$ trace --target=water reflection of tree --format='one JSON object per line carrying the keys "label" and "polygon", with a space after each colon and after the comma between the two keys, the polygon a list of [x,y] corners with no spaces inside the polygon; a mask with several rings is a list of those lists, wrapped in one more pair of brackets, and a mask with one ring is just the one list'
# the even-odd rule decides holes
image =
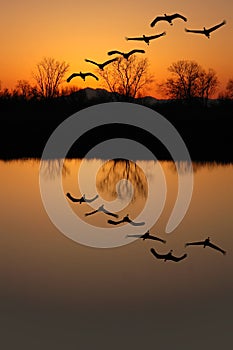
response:
{"label": "water reflection of tree", "polygon": [[222,166],[227,165],[227,163],[221,162],[215,162],[199,161],[195,161],[191,163],[188,161],[178,161],[176,162],[169,162],[169,167],[173,172],[177,172],[177,168],[178,168],[180,174],[189,174],[190,172],[194,172],[194,173],[203,168],[209,168],[207,169],[211,170],[215,168],[220,165]]}
{"label": "water reflection of tree", "polygon": [[[146,198],[148,189],[146,177],[144,173],[140,167],[135,163],[129,160],[118,159],[116,160],[111,160],[105,163],[101,168],[98,173],[97,180],[97,188],[99,192],[106,193],[114,197],[118,196],[120,198],[126,198],[132,195],[133,190],[134,194],[131,199],[134,200],[139,196]],[[122,180],[129,180],[127,181],[120,181]]]}
{"label": "water reflection of tree", "polygon": [[194,164],[189,162],[190,161],[177,161],[175,162],[169,162],[169,167],[173,172],[177,172],[177,168],[180,174],[188,174],[192,172],[193,170],[195,173],[196,169]]}
{"label": "water reflection of tree", "polygon": [[44,160],[42,161],[42,165],[43,175],[48,178],[53,179],[59,176],[61,171],[62,171],[62,175],[65,176],[70,173],[68,167],[64,164],[62,159],[52,159],[48,160]]}

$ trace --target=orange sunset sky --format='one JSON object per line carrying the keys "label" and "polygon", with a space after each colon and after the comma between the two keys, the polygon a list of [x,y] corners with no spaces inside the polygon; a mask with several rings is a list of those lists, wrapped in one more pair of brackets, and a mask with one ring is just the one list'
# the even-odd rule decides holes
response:
{"label": "orange sunset sky", "polygon": [[[67,76],[73,72],[86,71],[95,72],[95,67],[83,60],[87,58],[99,62],[109,59],[107,51],[115,49],[123,51],[128,51],[134,48],[146,49],[146,54],[139,56],[148,58],[150,70],[154,77],[156,83],[160,83],[169,76],[167,69],[170,64],[181,59],[194,60],[206,69],[214,68],[221,83],[220,90],[224,89],[229,78],[233,78],[233,2],[228,0],[165,0],[161,1],[153,0],[134,1],[130,0],[106,1],[93,1],[67,0],[47,1],[43,0],[37,1],[32,0],[12,1],[1,1],[0,21],[1,37],[0,74],[1,88],[13,88],[19,79],[25,79],[33,83],[31,74],[37,63],[45,56],[53,57],[60,61],[65,61],[71,65]],[[187,23],[177,19],[172,27],[166,22],[161,22],[151,29],[150,23],[158,15],[169,14],[178,12],[187,17]],[[228,21],[226,25],[212,33],[210,40],[199,34],[186,33],[183,28],[196,29],[202,29],[204,25],[208,28],[219,23],[224,19]],[[151,41],[149,47],[143,42],[126,41],[125,36],[153,35],[166,30],[167,36]],[[89,76],[84,83],[80,78],[73,79],[73,84],[81,88],[86,87],[104,87]],[[156,92],[153,87],[147,94],[156,96]]]}

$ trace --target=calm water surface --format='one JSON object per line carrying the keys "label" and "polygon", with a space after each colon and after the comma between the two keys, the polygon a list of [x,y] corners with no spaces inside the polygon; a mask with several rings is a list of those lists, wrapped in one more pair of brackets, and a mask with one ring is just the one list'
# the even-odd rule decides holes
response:
{"label": "calm water surface", "polygon": [[[98,349],[136,349],[147,348],[168,349],[172,346],[176,349],[226,349],[233,342],[232,303],[233,283],[233,165],[201,164],[193,163],[194,175],[194,189],[189,209],[180,225],[170,234],[165,233],[165,228],[174,205],[177,193],[177,172],[172,162],[161,162],[167,185],[167,196],[163,211],[150,232],[166,240],[166,245],[159,242],[137,240],[121,247],[107,249],[93,248],[74,242],[59,231],[50,220],[42,203],[39,186],[39,160],[21,160],[20,161],[0,162],[1,192],[0,298],[1,342],[3,349]],[[101,198],[107,202],[117,198],[116,183],[123,178],[128,178],[134,189],[123,182],[117,188],[123,207],[119,212],[120,218],[128,213],[133,220],[139,215],[146,202],[148,193],[147,182],[148,177],[156,182],[156,163],[148,161],[144,166],[146,173],[142,172],[139,165],[109,162],[105,163],[100,160],[84,160],[87,164],[86,182],[90,182],[90,177],[96,165],[101,165],[95,186],[91,182],[88,197],[98,191]],[[72,159],[65,162],[63,169],[63,189],[77,197],[81,195],[77,182],[77,172],[82,160]],[[87,203],[80,205],[67,201],[73,212],[89,224],[109,229],[109,236],[112,229],[105,219],[112,218],[100,213],[85,218],[85,213],[94,210]],[[150,252],[151,247],[164,254],[172,248],[177,256],[187,253],[187,258],[178,263],[161,261],[154,258]],[[215,243],[227,251],[225,256],[213,249],[196,246],[184,248],[185,242],[203,240],[208,236]],[[43,163],[43,175],[49,181],[56,178],[60,168],[59,160]],[[180,163],[183,177],[191,170],[186,163]],[[131,195],[130,204],[124,206]]]}

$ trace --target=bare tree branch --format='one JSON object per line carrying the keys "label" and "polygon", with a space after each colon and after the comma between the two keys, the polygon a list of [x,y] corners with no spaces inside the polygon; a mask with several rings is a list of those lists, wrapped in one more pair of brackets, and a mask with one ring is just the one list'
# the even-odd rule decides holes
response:
{"label": "bare tree branch", "polygon": [[63,61],[63,62],[56,61],[54,58],[48,57],[44,57],[41,62],[36,65],[36,70],[32,74],[32,75],[36,82],[36,86],[37,92],[40,97],[47,98],[51,98],[55,97],[59,95],[59,87],[63,80],[65,74],[69,68],[69,64]]}
{"label": "bare tree branch", "polygon": [[98,73],[102,78],[106,87],[113,93],[123,95],[127,99],[135,98],[139,92],[144,87],[149,84],[153,81],[152,76],[149,76],[148,71],[148,63],[147,59],[139,59],[134,56],[130,56],[127,61],[125,58],[119,58],[119,60],[114,62],[107,67],[104,71],[99,70]]}
{"label": "bare tree branch", "polygon": [[175,99],[179,99],[191,102],[194,98],[198,98],[202,100],[203,104],[206,104],[210,96],[214,94],[216,90],[219,83],[216,74],[214,70],[210,69],[206,72],[201,66],[194,61],[182,60],[174,63],[168,68],[169,71],[172,75],[172,77],[168,78],[162,88],[165,92],[168,97]]}

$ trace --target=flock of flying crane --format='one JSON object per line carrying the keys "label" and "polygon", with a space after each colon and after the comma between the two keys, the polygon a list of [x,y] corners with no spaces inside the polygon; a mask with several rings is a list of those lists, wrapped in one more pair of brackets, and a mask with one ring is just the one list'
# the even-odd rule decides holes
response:
{"label": "flock of flying crane", "polygon": [[[155,258],[164,260],[165,261],[170,260],[176,262],[180,261],[187,257],[186,253],[179,257],[173,255],[173,250],[171,250],[165,254],[160,254],[153,248],[151,248],[150,251]],[[218,251],[225,255],[226,251],[214,244],[210,242],[210,238],[208,236],[205,240],[201,241],[193,242],[189,242],[185,244],[185,247],[193,245],[197,245],[205,247],[209,247]],[[145,222],[135,222],[130,219],[128,214],[118,221],[114,220],[108,220],[107,222],[112,225],[118,225],[124,223],[128,223],[134,226],[141,226],[145,224]],[[151,235],[149,230],[142,235],[128,235],[125,237],[135,237],[140,238],[144,241],[148,239],[161,242],[165,245],[166,241],[158,237]],[[85,193],[81,198],[74,198],[69,192],[65,195],[74,203],[80,203],[78,204],[86,203],[90,203],[97,199],[98,195],[92,198],[88,199],[85,197]],[[109,215],[113,217],[118,218],[119,216],[115,213],[110,212],[104,208],[104,205],[101,205],[100,207],[93,211],[86,213],[85,212],[85,216],[93,215],[100,212],[104,214]]]}
{"label": "flock of flying crane", "polygon": [[[172,25],[173,25],[173,20],[180,19],[187,23],[187,18],[179,13],[175,13],[170,15],[164,14],[164,16],[157,16],[150,24],[151,27],[154,27],[157,23],[161,21],[165,21]],[[185,31],[191,33],[201,34],[209,38],[211,33],[227,23],[224,19],[222,22],[212,27],[208,28],[203,27],[203,29],[198,30],[185,28]],[[126,37],[125,39],[129,41],[144,41],[148,46],[150,43],[150,41],[166,35],[165,30],[164,32],[154,35],[149,36],[143,35],[139,37]],[[117,54],[121,56],[127,60],[132,54],[139,53],[145,53],[145,50],[139,49],[134,49],[126,53],[116,50],[110,51],[107,53],[109,56]],[[90,72],[80,72],[78,73],[73,73],[67,78],[67,82],[70,82],[74,78],[78,76],[85,81],[86,77],[90,76],[98,80],[100,79],[94,74]],[[98,63],[92,60],[85,59],[85,61],[97,66],[99,69],[103,70],[105,66],[119,59],[119,57],[115,57],[106,61],[102,63]]]}

